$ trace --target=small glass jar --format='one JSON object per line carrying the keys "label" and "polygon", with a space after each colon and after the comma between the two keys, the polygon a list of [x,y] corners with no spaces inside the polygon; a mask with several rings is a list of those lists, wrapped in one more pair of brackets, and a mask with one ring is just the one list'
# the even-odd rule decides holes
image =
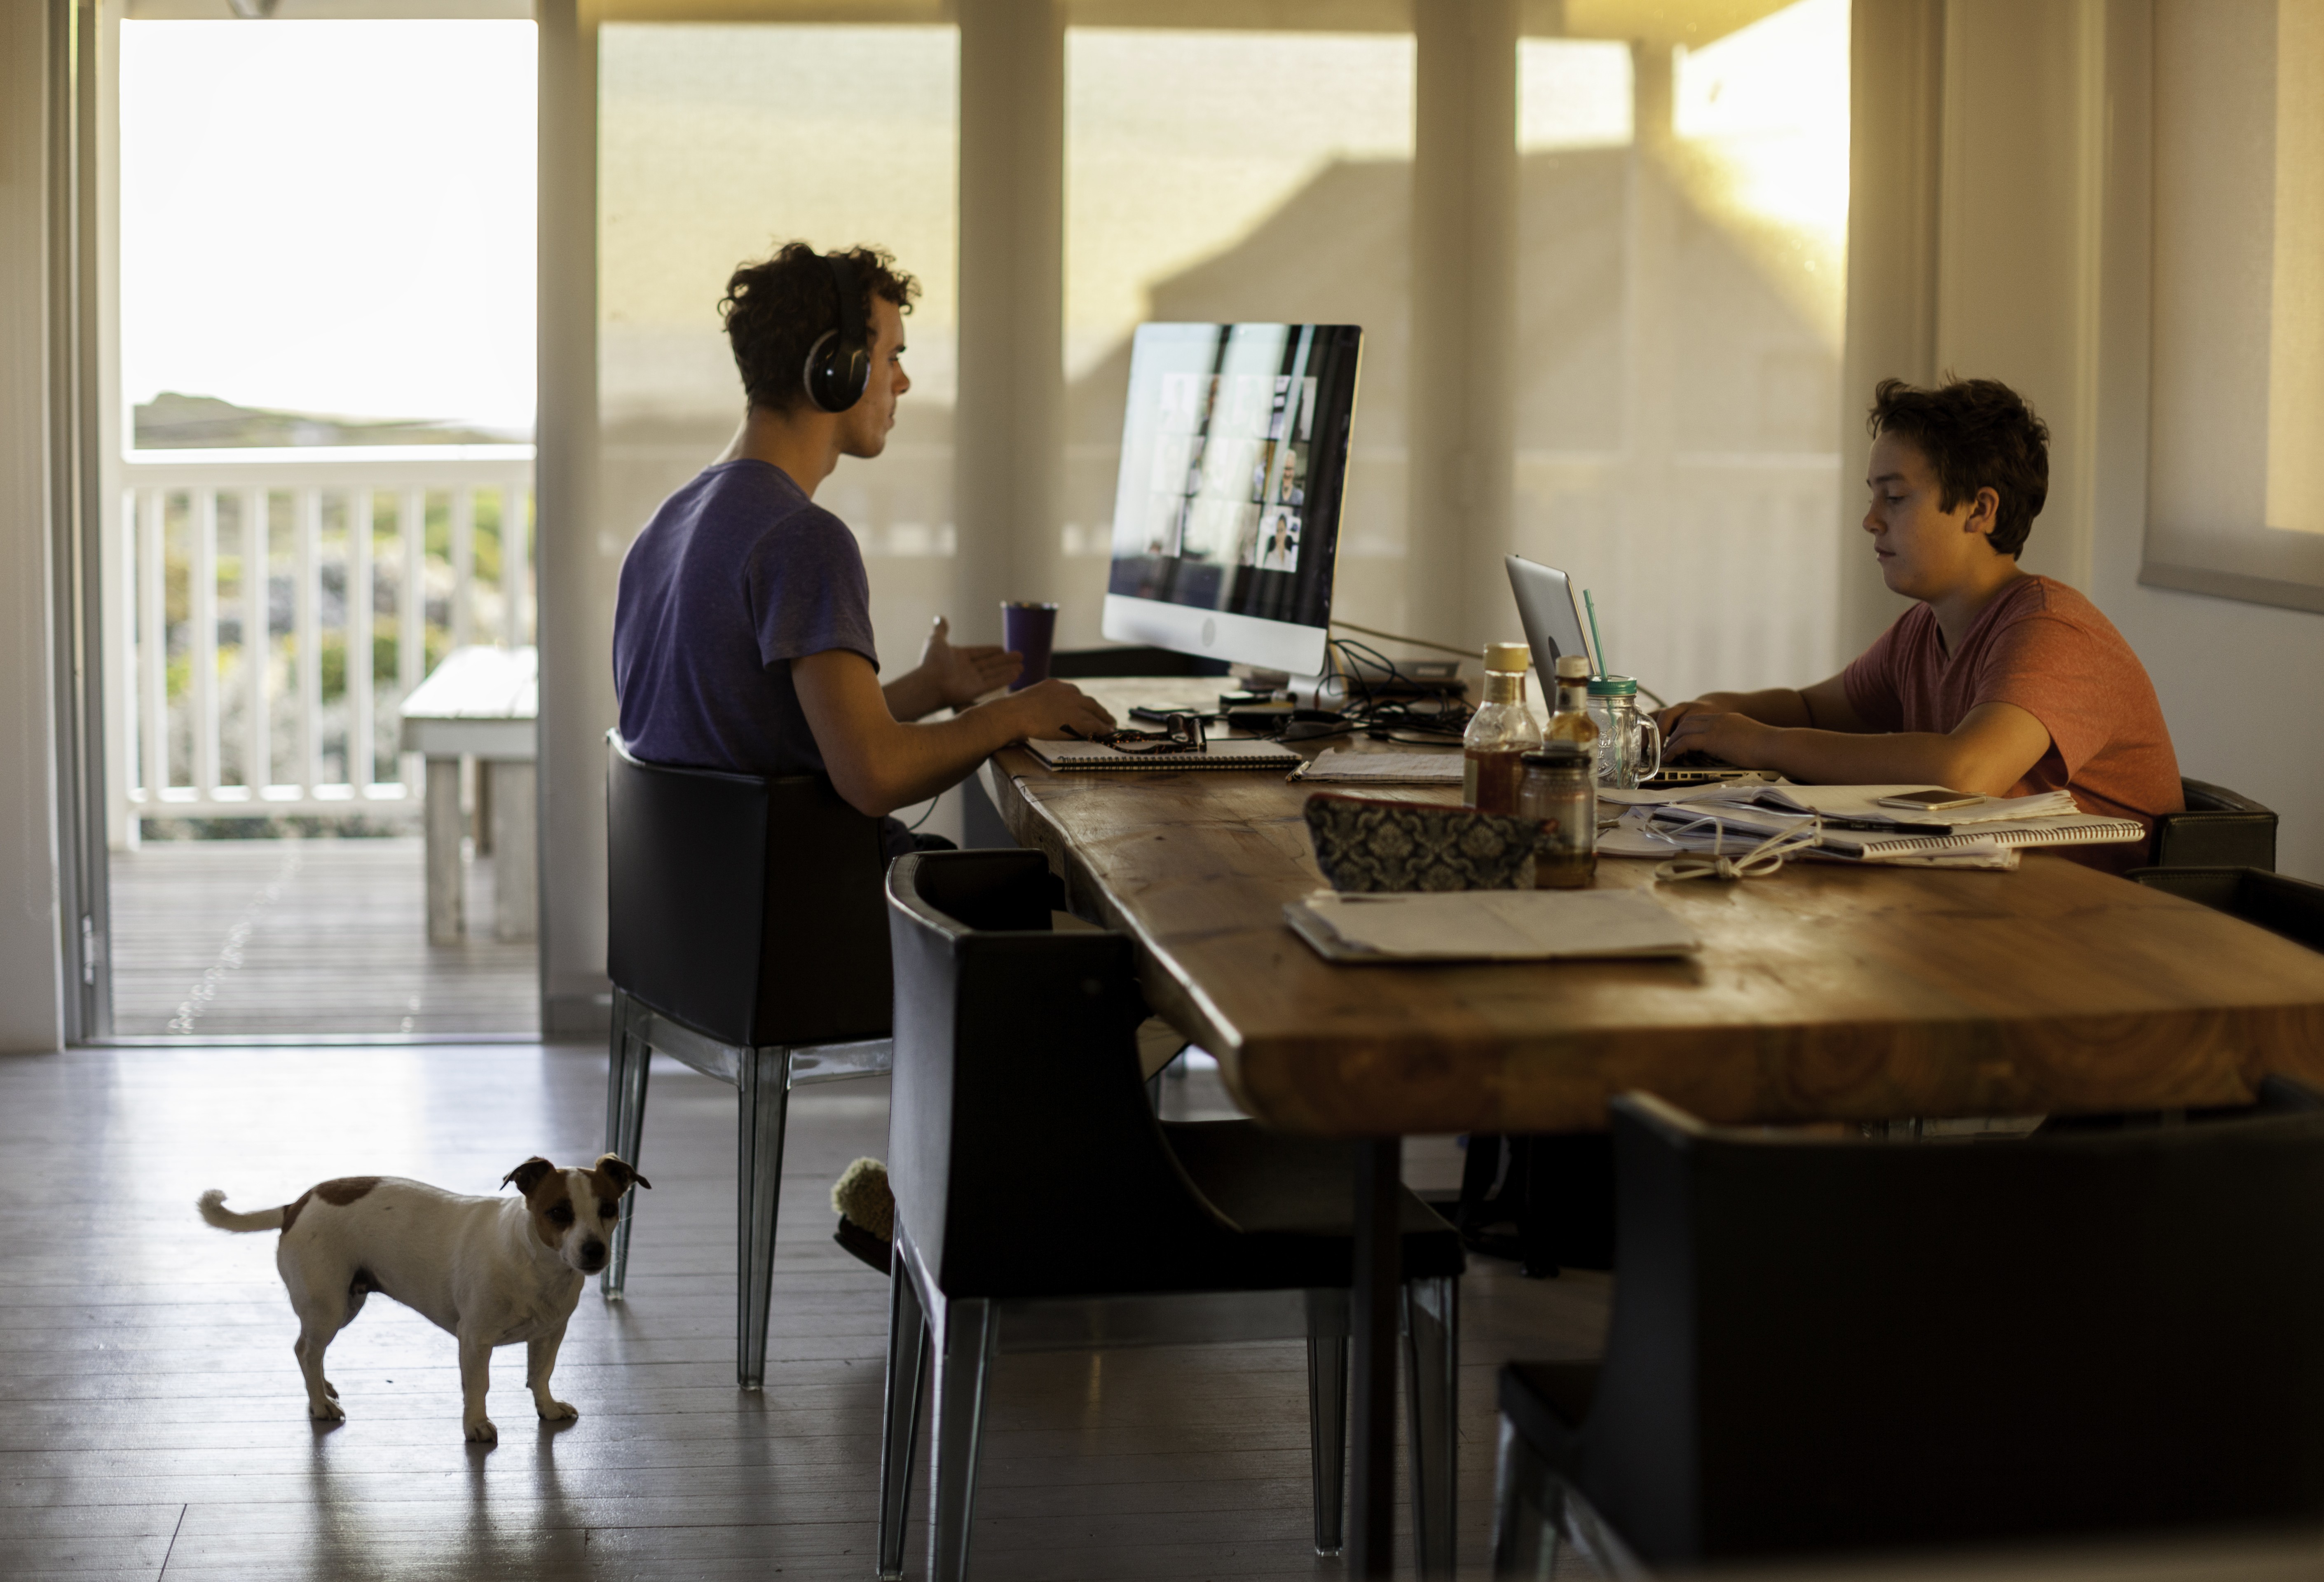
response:
{"label": "small glass jar", "polygon": [[1536,884],[1538,888],[1590,888],[1594,882],[1596,827],[1595,765],[1591,752],[1570,743],[1551,741],[1540,750],[1525,754],[1517,812],[1541,823],[1536,845]]}
{"label": "small glass jar", "polygon": [[1523,643],[1495,643],[1486,648],[1484,698],[1464,732],[1463,804],[1482,813],[1516,814],[1522,754],[1540,745],[1540,735],[1526,705],[1525,683],[1531,653]]}
{"label": "small glass jar", "polygon": [[1637,710],[1637,681],[1628,676],[1604,676],[1588,682],[1588,712],[1598,724],[1597,777],[1600,786],[1631,791],[1660,772],[1663,740],[1656,721]]}

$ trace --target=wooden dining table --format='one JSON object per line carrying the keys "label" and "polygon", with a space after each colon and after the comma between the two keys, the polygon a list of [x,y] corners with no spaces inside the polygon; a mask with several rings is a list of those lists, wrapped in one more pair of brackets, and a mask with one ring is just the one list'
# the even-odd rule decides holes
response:
{"label": "wooden dining table", "polygon": [[[1600,858],[1596,885],[1651,890],[1702,943],[1687,959],[1448,965],[1329,963],[1285,924],[1284,906],[1323,887],[1302,814],[1314,786],[1268,771],[1051,772],[1022,749],[990,759],[985,784],[1013,837],[1047,854],[1075,912],[1131,937],[1152,1008],[1213,1056],[1237,1104],[1264,1126],[1359,1140],[1351,1572],[1386,1575],[1394,1430],[1396,1247],[1391,1211],[1404,1136],[1471,1132],[1524,1134],[1602,1129],[1610,1097],[1642,1089],[1712,1122],[1763,1124],[2174,1108],[2246,1102],[2267,1072],[2324,1080],[2324,957],[2236,919],[2052,854],[2029,855],[2010,872],[1794,862],[1763,879],[1657,882],[1651,860]],[[1111,709],[1180,701],[1202,683],[1138,681],[1087,684]],[[1414,786],[1368,794],[1455,804],[1453,787]],[[1386,750],[1344,738],[1302,747]]]}

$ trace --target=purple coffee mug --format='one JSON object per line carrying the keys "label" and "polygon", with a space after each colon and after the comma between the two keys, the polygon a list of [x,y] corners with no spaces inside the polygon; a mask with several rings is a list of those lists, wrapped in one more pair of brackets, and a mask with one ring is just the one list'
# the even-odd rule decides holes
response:
{"label": "purple coffee mug", "polygon": [[1057,607],[1056,603],[1007,602],[1002,602],[1003,648],[1022,655],[1023,668],[1009,688],[1013,693],[1048,678]]}

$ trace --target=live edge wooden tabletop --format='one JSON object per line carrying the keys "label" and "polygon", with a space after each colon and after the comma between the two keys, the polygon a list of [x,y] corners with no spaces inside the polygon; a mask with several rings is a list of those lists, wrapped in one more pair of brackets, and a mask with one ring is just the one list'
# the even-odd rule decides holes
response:
{"label": "live edge wooden tabletop", "polygon": [[[1600,1127],[1609,1095],[1643,1088],[1717,1122],[1761,1122],[2161,1108],[2241,1102],[2270,1071],[2324,1081],[2324,957],[2218,913],[2055,857],[2030,856],[2012,873],[1792,864],[1770,879],[1655,883],[1647,861],[1600,859],[1597,884],[1652,888],[1704,942],[1692,961],[1433,966],[1336,966],[1320,959],[1283,922],[1283,904],[1322,886],[1301,814],[1310,789],[1268,772],[1053,774],[1020,749],[996,756],[985,778],[1015,838],[1049,855],[1076,907],[1135,938],[1153,1007],[1214,1055],[1248,1112],[1284,1130],[1355,1136],[1480,1130],[1536,1132]],[[1146,694],[1194,697],[1216,683],[1093,683],[1117,713]],[[1451,802],[1452,793],[1413,787],[1394,795]]]}

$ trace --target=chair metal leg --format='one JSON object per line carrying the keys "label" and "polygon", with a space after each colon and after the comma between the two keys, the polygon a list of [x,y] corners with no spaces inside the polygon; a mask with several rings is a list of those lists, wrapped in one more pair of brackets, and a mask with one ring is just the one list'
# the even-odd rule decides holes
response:
{"label": "chair metal leg", "polygon": [[1414,1527],[1414,1550],[1422,1577],[1452,1577],[1454,1568],[1458,1357],[1458,1283],[1449,1277],[1407,1281],[1403,1291],[1406,1398]]}
{"label": "chair metal leg", "polygon": [[983,1403],[991,1362],[996,1349],[998,1321],[987,1301],[945,1301],[934,1356],[929,1582],[965,1582]]}
{"label": "chair metal leg", "polygon": [[1498,1582],[1520,1577],[1528,1582],[1554,1574],[1557,1539],[1547,1513],[1546,1469],[1538,1457],[1506,1417],[1500,1421],[1492,1530],[1491,1575]]}
{"label": "chair metal leg", "polygon": [[[638,1164],[652,1051],[632,1033],[633,1000],[617,988],[613,992],[605,1137],[604,1149],[634,1166]],[[606,1266],[600,1279],[603,1298],[617,1301],[623,1297],[632,1222],[638,1194],[631,1191],[622,1198]]]}
{"label": "chair metal leg", "polygon": [[1309,1334],[1307,1343],[1314,1548],[1319,1556],[1333,1557],[1342,1554],[1345,1537],[1345,1514],[1349,1340],[1347,1334]]}
{"label": "chair metal leg", "polygon": [[776,1045],[750,1051],[743,1061],[738,1116],[738,1376],[743,1389],[761,1388],[764,1378],[785,1127],[790,1072],[790,1050]]}
{"label": "chair metal leg", "polygon": [[1402,1138],[1393,1137],[1359,1142],[1352,1198],[1354,1242],[1351,1304],[1351,1357],[1350,1504],[1353,1515],[1345,1567],[1350,1577],[1388,1577],[1394,1571],[1394,1462],[1397,1371],[1397,1301],[1401,1284],[1401,1237],[1398,1225]]}
{"label": "chair metal leg", "polygon": [[883,1582],[901,1582],[912,1465],[917,1446],[922,1381],[927,1349],[927,1322],[899,1237],[891,1262],[891,1301],[881,1462],[877,1577]]}

